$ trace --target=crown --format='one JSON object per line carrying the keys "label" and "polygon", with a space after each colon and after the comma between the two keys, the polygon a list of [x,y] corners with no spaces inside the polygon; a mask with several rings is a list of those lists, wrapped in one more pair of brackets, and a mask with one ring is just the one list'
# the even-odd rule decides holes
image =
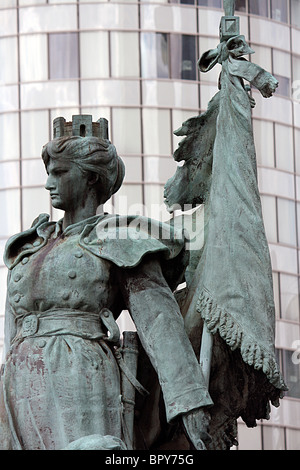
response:
{"label": "crown", "polygon": [[92,115],[72,115],[72,122],[66,122],[66,119],[62,117],[58,117],[54,119],[53,124],[53,139],[65,136],[78,136],[87,137],[92,136],[97,137],[101,139],[108,139],[108,122],[106,118],[101,118],[96,122],[92,122]]}

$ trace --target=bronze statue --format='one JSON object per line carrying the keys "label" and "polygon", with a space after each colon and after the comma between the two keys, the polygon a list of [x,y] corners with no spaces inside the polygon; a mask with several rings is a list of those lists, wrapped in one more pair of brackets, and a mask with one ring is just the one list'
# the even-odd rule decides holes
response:
{"label": "bronze statue", "polygon": [[[61,136],[44,146],[42,155],[48,175],[46,188],[50,193],[53,206],[65,211],[64,219],[50,223],[46,214],[39,216],[30,229],[10,239],[5,250],[5,260],[9,270],[6,327],[7,356],[3,381],[4,400],[12,449],[61,449],[85,436],[84,445],[97,434],[100,448],[130,448],[134,443],[128,442],[123,420],[120,370],[125,370],[119,348],[120,342],[116,320],[122,309],[128,308],[135,323],[140,340],[158,375],[164,397],[168,422],[183,414],[196,448],[204,447],[200,436],[193,433],[195,413],[200,421],[205,414],[199,408],[212,403],[201,377],[201,371],[184,328],[183,320],[172,292],[182,276],[185,262],[183,236],[166,226],[171,238],[157,239],[150,234],[154,222],[144,218],[110,216],[96,211],[121,185],[124,174],[124,166],[114,147],[107,139],[91,136]],[[133,384],[143,393],[147,392],[133,378]],[[160,234],[165,227],[157,223]],[[141,229],[145,231],[141,238]]]}
{"label": "bronze statue", "polygon": [[[278,83],[270,74],[242,57],[253,52],[239,33],[239,20],[234,15],[234,2],[226,1],[220,28],[220,43],[216,49],[202,55],[198,66],[203,73],[219,62],[222,66],[218,92],[212,99],[206,112],[185,122],[176,133],[185,137],[174,154],[174,160],[185,162],[165,186],[166,202],[170,211],[179,206],[203,204],[205,208],[204,245],[196,250],[189,250],[185,231],[176,225],[176,217],[165,223],[138,216],[119,216],[102,213],[101,207],[121,186],[124,176],[124,165],[108,138],[107,123],[103,118],[93,124],[91,116],[75,116],[69,124],[61,117],[54,121],[54,139],[44,146],[42,155],[48,175],[46,186],[54,207],[64,210],[63,220],[51,223],[47,214],[40,215],[28,230],[11,238],[6,245],[5,262],[9,270],[6,317],[6,360],[1,380],[0,403],[0,429],[3,449],[228,449],[236,443],[236,421],[240,415],[248,426],[256,426],[256,420],[268,418],[269,402],[276,404],[286,388],[276,361],[274,345],[274,308],[270,259],[263,224],[256,175],[256,163],[251,121],[251,108],[255,104],[243,79],[259,89],[264,97],[271,97]],[[115,319],[127,308],[136,326],[137,334],[125,332],[122,339]],[[183,280],[186,288],[176,289]]]}

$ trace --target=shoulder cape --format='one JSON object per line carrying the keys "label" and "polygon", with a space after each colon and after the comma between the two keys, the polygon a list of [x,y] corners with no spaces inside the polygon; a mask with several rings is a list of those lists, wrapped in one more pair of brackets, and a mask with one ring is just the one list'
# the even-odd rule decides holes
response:
{"label": "shoulder cape", "polygon": [[[94,255],[107,260],[121,268],[132,268],[138,266],[146,255],[159,255],[164,276],[173,290],[182,279],[188,262],[188,253],[185,249],[185,243],[186,239],[183,230],[175,228],[171,225],[141,216],[122,216],[105,214],[91,219],[87,219],[85,225],[83,221],[79,237],[79,245]],[[49,214],[41,214],[33,223],[31,228],[10,238],[5,246],[4,261],[7,267],[11,269],[19,263],[23,257],[36,253],[45,245],[56,227],[56,222],[49,222]]]}

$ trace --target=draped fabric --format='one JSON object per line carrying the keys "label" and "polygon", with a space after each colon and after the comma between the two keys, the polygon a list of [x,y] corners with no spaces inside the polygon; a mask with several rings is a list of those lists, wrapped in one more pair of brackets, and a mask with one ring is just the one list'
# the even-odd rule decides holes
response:
{"label": "draped fabric", "polygon": [[[262,370],[272,384],[281,391],[285,389],[275,357],[275,314],[273,294],[271,261],[263,222],[260,198],[257,181],[256,158],[251,119],[251,105],[241,77],[245,78],[253,83],[265,93],[266,85],[273,77],[258,66],[240,58],[236,58],[229,54],[222,64],[219,111],[216,124],[216,136],[213,151],[213,161],[210,194],[207,203],[208,221],[206,231],[205,244],[196,275],[198,285],[196,297],[196,310],[203,318],[210,332],[218,332],[232,350],[239,348],[244,361],[255,369]],[[220,53],[224,55],[224,48]]]}
{"label": "draped fabric", "polygon": [[[215,125],[216,133],[211,146],[212,168],[209,188],[205,200],[204,246],[199,255],[199,261],[185,295],[180,301],[181,310],[185,318],[185,325],[195,350],[199,354],[203,321],[213,340],[209,390],[213,400],[211,432],[214,437],[212,448],[224,448],[229,436],[236,434],[235,419],[241,416],[248,426],[256,426],[256,420],[269,417],[270,402],[277,406],[286,388],[277,363],[275,351],[275,310],[274,306],[271,261],[264,226],[257,180],[257,171],[255,150],[251,119],[251,107],[253,103],[246,90],[243,79],[247,80],[258,89],[264,97],[270,97],[275,90],[277,83],[273,76],[258,66],[242,58],[243,54],[252,52],[242,37],[237,37],[219,45],[217,49],[204,54],[199,62],[200,70],[207,71],[219,62],[222,66],[219,86],[220,90],[210,102],[217,102],[218,110],[215,122],[199,122],[199,132],[204,133],[205,126]],[[183,124],[182,130],[187,129],[187,136],[179,147],[180,154],[184,156],[187,165],[191,158],[188,152],[184,155],[186,143],[197,133],[195,128],[188,125],[191,120]],[[202,156],[200,147],[198,159]]]}

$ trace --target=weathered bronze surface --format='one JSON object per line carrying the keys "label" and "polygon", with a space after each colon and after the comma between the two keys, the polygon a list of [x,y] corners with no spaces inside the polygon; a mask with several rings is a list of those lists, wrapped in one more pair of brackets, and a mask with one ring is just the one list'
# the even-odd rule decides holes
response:
{"label": "weathered bronze surface", "polygon": [[[239,21],[234,15],[234,1],[224,1],[225,15],[220,24],[220,43],[217,48],[202,55],[198,66],[203,73],[219,62],[222,66],[218,92],[211,101],[206,112],[185,122],[175,134],[184,136],[173,158],[184,163],[165,187],[166,202],[170,211],[188,204],[204,207],[203,243],[193,251],[177,218],[165,224],[140,216],[120,216],[106,214],[98,210],[121,186],[124,176],[124,165],[108,138],[107,123],[103,118],[93,124],[91,116],[75,116],[70,124],[60,117],[54,121],[54,139],[44,146],[42,155],[48,175],[46,186],[54,207],[64,210],[63,220],[50,222],[48,214],[41,214],[28,230],[12,237],[7,243],[4,258],[9,271],[5,331],[6,359],[1,379],[0,406],[1,448],[18,450],[93,449],[111,450],[148,449],[227,449],[236,443],[236,419],[241,416],[248,426],[256,426],[256,420],[268,417],[269,402],[276,404],[286,388],[276,361],[274,347],[274,307],[270,261],[257,186],[255,153],[251,123],[251,107],[255,105],[244,80],[258,88],[263,96],[270,97],[278,85],[273,76],[242,57],[253,52],[239,33]],[[123,309],[128,309],[137,331],[120,334],[116,321]],[[187,282],[184,289],[176,290],[182,281]]]}

